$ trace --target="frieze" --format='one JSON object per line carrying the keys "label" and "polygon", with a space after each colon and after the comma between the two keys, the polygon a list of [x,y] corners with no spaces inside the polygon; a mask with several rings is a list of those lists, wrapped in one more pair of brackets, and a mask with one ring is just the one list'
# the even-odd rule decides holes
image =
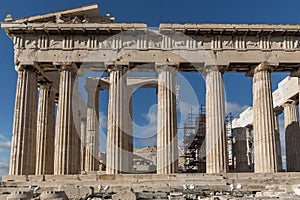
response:
{"label": "frieze", "polygon": [[14,36],[14,42],[13,40],[14,46],[14,48],[17,49],[24,49],[25,47],[24,37],[22,36]]}
{"label": "frieze", "polygon": [[74,48],[74,43],[73,36],[65,36],[63,42],[63,50],[72,50],[73,46]]}
{"label": "frieze", "polygon": [[271,46],[270,37],[268,36],[261,36],[260,39],[259,43],[260,41],[260,49],[263,50],[271,50]]}
{"label": "frieze", "polygon": [[236,36],[235,39],[235,48],[238,50],[242,50],[246,49],[246,47],[245,36]]}
{"label": "frieze", "polygon": [[49,49],[62,49],[62,40],[52,39],[50,39],[50,42]]}
{"label": "frieze", "polygon": [[30,40],[32,39],[26,39],[25,42],[25,48],[28,49],[33,50],[37,50],[38,48],[38,41],[34,39]]}
{"label": "frieze", "polygon": [[14,48],[17,49],[42,50],[76,50],[74,49],[87,50],[109,49],[113,50],[130,49],[151,50],[149,49],[184,50],[243,50],[263,50],[261,51],[276,50],[293,51],[300,50],[300,38],[293,36],[277,36],[275,37],[267,36],[198,36],[193,38],[188,36],[184,37],[175,35],[176,36],[168,35],[133,35],[127,34],[129,35],[118,35],[107,38],[98,35],[82,36],[60,36],[42,35],[37,37],[34,35],[26,36],[14,36]]}
{"label": "frieze", "polygon": [[213,36],[211,40],[211,49],[214,50],[221,50],[222,48],[222,40],[221,36]]}
{"label": "frieze", "polygon": [[49,46],[49,36],[40,36],[40,37],[38,41],[38,48],[42,50],[47,50]]}

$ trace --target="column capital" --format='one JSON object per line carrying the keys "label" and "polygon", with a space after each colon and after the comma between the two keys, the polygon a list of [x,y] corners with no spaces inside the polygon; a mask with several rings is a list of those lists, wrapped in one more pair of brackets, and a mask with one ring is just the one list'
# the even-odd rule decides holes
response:
{"label": "column capital", "polygon": [[98,90],[98,87],[100,80],[99,78],[86,78],[86,81],[85,88],[87,92],[94,92]]}
{"label": "column capital", "polygon": [[273,71],[273,67],[269,65],[268,66],[266,62],[264,62],[260,63],[257,67],[255,67],[253,72],[254,74],[260,72],[261,71],[265,71],[272,72]]}
{"label": "column capital", "polygon": [[175,76],[178,72],[178,68],[177,65],[173,64],[156,64],[155,66],[155,70],[158,74],[164,71],[168,71],[174,74]]}
{"label": "column capital", "polygon": [[33,66],[35,65],[24,64],[20,64],[15,66],[15,70],[19,72],[20,71],[25,71],[25,70],[33,72],[37,72],[38,70]]}
{"label": "column capital", "polygon": [[283,108],[293,105],[297,105],[297,101],[291,100],[289,100],[282,105]]}
{"label": "column capital", "polygon": [[129,65],[121,64],[120,65],[116,64],[111,64],[107,65],[108,74],[109,73],[111,73],[113,71],[122,71],[122,73],[126,73],[129,69]]}
{"label": "column capital", "polygon": [[245,126],[245,128],[251,131],[252,129],[253,131],[253,125],[251,124],[247,124],[249,125]]}
{"label": "column capital", "polygon": [[264,71],[272,72],[275,66],[277,66],[277,65],[273,63],[263,62],[261,63],[256,66],[251,66],[251,69],[250,67],[249,71],[246,72],[246,76],[253,77],[254,75],[255,74],[259,72]]}
{"label": "column capital", "polygon": [[50,88],[54,85],[50,82],[41,81],[40,83],[39,81],[39,85],[40,89],[52,89]]}
{"label": "column capital", "polygon": [[298,69],[292,72],[291,72],[290,76],[292,77],[296,77],[300,78],[300,66]]}
{"label": "column capital", "polygon": [[275,108],[274,109],[274,114],[277,116],[281,114],[282,112],[282,107],[277,107]]}
{"label": "column capital", "polygon": [[225,70],[225,67],[224,66],[212,65],[206,65],[201,72],[202,75],[205,76],[212,72],[221,72],[219,73],[224,74]]}
{"label": "column capital", "polygon": [[78,68],[75,62],[62,62],[58,63],[53,63],[53,65],[60,69],[62,71],[72,71],[77,73],[78,72]]}

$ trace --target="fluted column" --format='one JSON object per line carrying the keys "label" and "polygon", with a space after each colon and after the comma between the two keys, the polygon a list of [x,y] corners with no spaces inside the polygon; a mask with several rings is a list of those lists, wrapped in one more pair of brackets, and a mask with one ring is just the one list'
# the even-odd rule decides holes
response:
{"label": "fluted column", "polygon": [[233,137],[235,138],[235,142],[236,160],[236,171],[239,172],[245,172],[249,171],[248,163],[247,158],[247,146],[246,141],[247,143],[246,134],[246,128],[234,128],[233,131]]}
{"label": "fluted column", "polygon": [[54,122],[55,112],[55,96],[52,87],[50,83],[41,83],[39,93],[39,104],[38,108],[37,129],[37,146],[36,169],[36,175],[53,174],[54,170],[54,148],[55,126]]}
{"label": "fluted column", "polygon": [[222,74],[217,67],[214,66],[206,68],[206,173],[227,173],[227,153],[225,121],[225,107],[224,90],[224,86]]}
{"label": "fluted column", "polygon": [[81,134],[81,137],[80,135],[81,143],[81,171],[85,171],[86,153],[86,133],[87,129],[86,127],[87,123],[87,119],[86,118],[82,118],[81,121],[81,127],[80,125],[81,131],[80,130]]}
{"label": "fluted column", "polygon": [[[75,130],[72,101],[73,93],[73,87],[76,79],[77,71],[76,66],[72,65],[62,65],[60,73],[59,96],[57,114],[56,125],[55,148],[54,170],[54,174],[58,175],[71,174],[75,174],[79,173],[80,163],[75,162],[78,159],[74,159],[74,151],[77,152],[76,138],[78,137],[76,130]],[[77,153],[80,154],[80,152]]]}
{"label": "fluted column", "polygon": [[157,133],[157,174],[168,174],[177,172],[178,168],[178,142],[177,127],[176,106],[175,83],[175,78],[176,70],[171,66],[157,66],[158,76],[158,100]]}
{"label": "fluted column", "polygon": [[282,161],[281,150],[280,135],[279,122],[278,122],[279,110],[274,110],[274,115],[275,137],[276,150],[277,156],[277,171],[282,171],[283,167],[282,169]]}
{"label": "fluted column", "polygon": [[294,171],[300,171],[300,159],[299,161],[300,153],[300,136],[299,123],[298,108],[296,102],[289,102],[283,105],[284,111],[284,118],[285,132],[286,152],[286,161],[287,171],[291,172]]}
{"label": "fluted column", "polygon": [[[74,81],[73,87],[72,97],[71,102],[72,100],[72,109],[74,125],[74,132],[72,140],[72,145],[71,143],[72,149],[72,162],[74,163],[72,166],[71,171],[75,173],[76,174],[80,173],[80,158],[81,156],[80,151],[81,145],[80,134],[80,125],[81,121],[80,117],[81,113],[80,110],[80,106],[79,99],[80,97],[78,89],[78,81],[77,76]],[[72,66],[75,67],[75,66],[76,65]]]}
{"label": "fluted column", "polygon": [[133,120],[132,105],[132,96],[134,92],[134,89],[132,88],[127,88],[127,102],[125,106],[126,106],[127,112],[126,110],[127,115],[126,120],[127,118],[126,124],[127,126],[125,135],[127,143],[127,144],[125,148],[125,154],[128,154],[125,156],[127,160],[126,172],[128,173],[131,173],[133,169],[132,170],[133,164],[133,128],[132,124]]}
{"label": "fluted column", "polygon": [[107,145],[106,174],[116,174],[124,172],[124,168],[126,168],[127,160],[123,158],[126,157],[124,150],[126,143],[125,139],[126,123],[126,119],[128,116],[126,112],[126,107],[127,93],[126,89],[127,81],[127,77],[125,73],[127,70],[127,66],[111,66],[109,70],[110,81],[109,92],[108,118],[108,126]]}
{"label": "fluted column", "polygon": [[274,116],[273,109],[272,90],[270,76],[270,69],[262,63],[254,69],[253,84],[253,110],[254,118],[253,122],[254,142],[254,173],[272,173],[277,171],[277,160],[275,139],[275,135]]}
{"label": "fluted column", "polygon": [[35,174],[36,156],[36,136],[37,104],[37,75],[33,66],[19,66],[17,70],[18,72],[18,78],[17,83],[15,105],[14,116],[13,133],[11,149],[11,153],[9,175],[30,175]]}
{"label": "fluted column", "polygon": [[92,171],[98,171],[99,169],[99,101],[99,92],[98,87],[99,79],[95,79],[90,78],[86,79],[86,84],[85,88],[88,94],[87,113],[87,121],[86,142],[86,153],[85,158],[86,156],[85,165],[85,171],[91,172]]}

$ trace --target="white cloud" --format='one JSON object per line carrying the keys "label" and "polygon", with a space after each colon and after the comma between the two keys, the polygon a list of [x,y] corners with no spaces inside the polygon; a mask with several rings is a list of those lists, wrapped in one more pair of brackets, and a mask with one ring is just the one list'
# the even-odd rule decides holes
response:
{"label": "white cloud", "polygon": [[3,177],[3,176],[8,174],[9,170],[9,160],[2,158],[0,158],[0,178]]}
{"label": "white cloud", "polygon": [[155,104],[151,106],[148,113],[141,116],[142,117],[146,118],[148,123],[144,126],[140,126],[133,122],[134,137],[139,138],[151,138],[155,135],[157,134],[157,104]]}
{"label": "white cloud", "polygon": [[238,117],[240,114],[241,113],[247,108],[250,106],[246,105],[240,105],[236,103],[228,102],[227,101],[225,107],[226,113],[227,113],[231,112],[234,117]]}
{"label": "white cloud", "polygon": [[3,134],[0,134],[0,151],[10,151],[11,145],[11,141],[6,138]]}

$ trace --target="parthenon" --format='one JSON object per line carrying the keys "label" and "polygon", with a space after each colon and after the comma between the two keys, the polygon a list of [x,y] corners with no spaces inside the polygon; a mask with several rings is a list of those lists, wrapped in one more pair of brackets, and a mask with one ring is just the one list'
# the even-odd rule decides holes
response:
{"label": "parthenon", "polygon": [[[237,140],[245,141],[253,130],[254,159],[254,173],[272,174],[282,171],[279,131],[277,117],[284,109],[285,138],[288,145],[287,150],[287,172],[300,172],[299,151],[300,134],[298,117],[300,62],[300,30],[298,25],[196,24],[160,24],[158,30],[148,29],[146,24],[116,23],[114,18],[100,15],[97,4],[49,14],[20,19],[15,19],[9,14],[1,26],[14,43],[14,55],[15,69],[18,75],[15,104],[12,142],[9,175],[4,179],[9,180],[24,176],[40,176],[75,175],[101,172],[99,157],[99,126],[102,122],[99,117],[99,93],[103,90],[109,90],[105,175],[132,174],[133,137],[132,120],[132,95],[136,88],[156,88],[158,100],[157,122],[157,164],[156,173],[162,175],[178,174],[178,127],[177,123],[175,81],[177,73],[186,72],[198,72],[206,78],[206,174],[229,174],[228,163],[225,117],[225,100],[223,74],[229,72],[243,73],[253,79],[253,106],[250,114],[243,119],[234,119],[233,124]],[[272,91],[270,75],[277,72],[290,72],[288,93],[282,95],[279,100],[278,93]],[[85,103],[78,87],[78,77],[84,77],[88,72],[107,73],[108,77],[86,77],[84,88],[88,95]],[[242,149],[238,159],[244,159],[242,163],[248,163],[246,142],[239,144],[238,149]],[[129,76],[134,72],[151,72],[156,74],[155,78]],[[241,164],[239,172],[248,172],[246,167]]]}

